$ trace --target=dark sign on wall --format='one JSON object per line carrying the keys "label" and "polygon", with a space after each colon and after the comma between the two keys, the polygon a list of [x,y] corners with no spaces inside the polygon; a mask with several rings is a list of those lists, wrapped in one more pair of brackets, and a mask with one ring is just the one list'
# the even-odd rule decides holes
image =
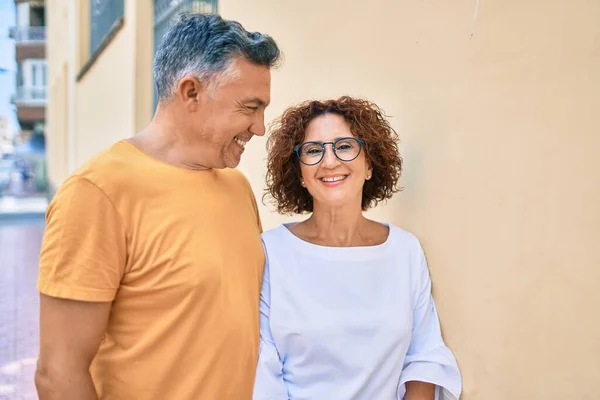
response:
{"label": "dark sign on wall", "polygon": [[124,0],[90,0],[90,55],[94,55],[104,42],[121,22],[124,15]]}

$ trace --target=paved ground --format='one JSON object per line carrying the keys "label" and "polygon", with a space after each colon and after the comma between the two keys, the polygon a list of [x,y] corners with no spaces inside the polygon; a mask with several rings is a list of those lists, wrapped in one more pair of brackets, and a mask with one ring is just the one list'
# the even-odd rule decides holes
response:
{"label": "paved ground", "polygon": [[13,216],[25,214],[39,214],[44,212],[48,203],[46,196],[33,196],[27,197],[5,196],[0,196],[0,219],[10,216]]}
{"label": "paved ground", "polygon": [[42,215],[29,213],[20,217],[4,218],[0,214],[0,400],[37,400],[33,379],[38,348],[38,295],[35,288],[39,250],[44,227]]}

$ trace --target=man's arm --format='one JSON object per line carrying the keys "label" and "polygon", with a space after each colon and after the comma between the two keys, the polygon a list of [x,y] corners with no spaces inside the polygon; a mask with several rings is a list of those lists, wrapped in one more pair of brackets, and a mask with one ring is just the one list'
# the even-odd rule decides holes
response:
{"label": "man's arm", "polygon": [[46,214],[46,226],[41,248],[37,288],[41,294],[40,303],[40,351],[35,379],[40,400],[79,400],[98,399],[88,370],[97,352],[107,327],[111,306],[125,272],[127,256],[127,246],[126,230],[118,212],[110,198],[94,183],[83,177],[75,175],[65,181],[54,196]]}
{"label": "man's arm", "polygon": [[417,381],[410,381],[406,383],[406,393],[404,399],[407,400],[434,400],[435,392],[435,385],[428,383]]}
{"label": "man's arm", "polygon": [[90,365],[100,345],[106,328],[111,306],[111,302],[88,302],[60,299],[41,294],[40,302],[40,351],[35,378],[35,383],[40,400],[97,400],[97,395],[89,371]]}

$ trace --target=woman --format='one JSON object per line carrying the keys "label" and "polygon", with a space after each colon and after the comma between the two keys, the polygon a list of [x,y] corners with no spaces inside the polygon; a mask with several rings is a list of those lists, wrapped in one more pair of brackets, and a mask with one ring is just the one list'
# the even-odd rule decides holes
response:
{"label": "woman", "polygon": [[343,97],[337,100],[308,102],[287,110],[277,122],[269,140],[267,192],[273,199],[280,213],[312,213],[303,222],[286,224],[264,233],[263,239],[267,260],[262,288],[260,353],[254,393],[254,400],[351,400],[377,400],[396,399],[415,400],[458,399],[461,391],[461,376],[454,357],[443,341],[433,300],[428,269],[422,248],[415,236],[397,227],[372,221],[363,216],[364,211],[396,193],[403,160],[398,156],[397,137],[377,106],[364,100]]}

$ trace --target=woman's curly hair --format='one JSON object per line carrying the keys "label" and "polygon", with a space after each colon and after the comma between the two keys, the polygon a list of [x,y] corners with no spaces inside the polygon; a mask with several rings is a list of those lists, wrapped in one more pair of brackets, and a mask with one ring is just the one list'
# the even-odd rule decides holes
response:
{"label": "woman's curly hair", "polygon": [[366,181],[363,188],[362,207],[364,211],[391,197],[395,192],[399,191],[398,183],[401,173],[403,161],[398,150],[398,136],[385,118],[384,114],[376,104],[366,100],[344,96],[337,99],[322,101],[308,101],[287,110],[271,124],[271,133],[267,142],[268,154],[266,181],[267,186],[263,199],[267,196],[271,197],[279,213],[284,214],[300,214],[313,211],[313,199],[309,192],[300,183],[300,165],[293,148],[304,141],[306,127],[311,120],[323,114],[339,114],[349,123],[352,134],[364,140],[364,148],[366,159],[373,170],[371,179]]}

